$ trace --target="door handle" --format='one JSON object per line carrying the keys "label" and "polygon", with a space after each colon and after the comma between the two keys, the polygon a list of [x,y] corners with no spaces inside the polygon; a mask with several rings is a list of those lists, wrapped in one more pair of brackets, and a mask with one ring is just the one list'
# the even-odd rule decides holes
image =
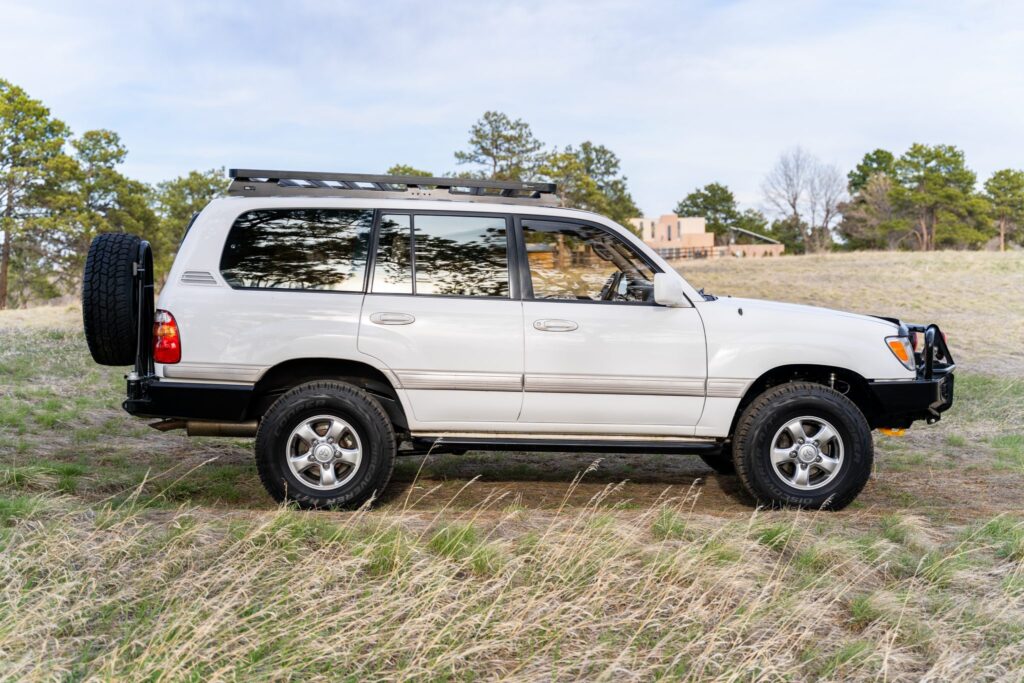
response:
{"label": "door handle", "polygon": [[377,312],[370,315],[370,321],[377,324],[386,325],[407,325],[415,322],[415,317],[411,314],[396,312]]}
{"label": "door handle", "polygon": [[574,321],[558,319],[544,319],[536,320],[533,324],[534,328],[540,331],[565,332],[573,331],[578,329],[578,324]]}

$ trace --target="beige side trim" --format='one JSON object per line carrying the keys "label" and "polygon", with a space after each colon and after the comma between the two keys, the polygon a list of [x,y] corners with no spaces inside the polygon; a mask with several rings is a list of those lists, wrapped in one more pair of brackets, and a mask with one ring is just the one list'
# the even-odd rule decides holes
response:
{"label": "beige side trim", "polygon": [[700,378],[686,378],[635,376],[553,374],[526,374],[525,379],[525,391],[530,392],[600,394],[695,396],[704,396],[704,380]]}
{"label": "beige side trim", "polygon": [[236,382],[256,382],[266,370],[265,366],[187,363],[189,364],[163,365],[163,377],[178,379],[189,379],[218,380]]}
{"label": "beige side trim", "polygon": [[718,398],[739,398],[743,396],[752,381],[745,379],[709,379],[707,382],[707,396]]}
{"label": "beige side trim", "polygon": [[409,390],[447,390],[517,392],[522,391],[522,375],[518,373],[452,372],[441,371],[400,370],[395,372],[402,387]]}

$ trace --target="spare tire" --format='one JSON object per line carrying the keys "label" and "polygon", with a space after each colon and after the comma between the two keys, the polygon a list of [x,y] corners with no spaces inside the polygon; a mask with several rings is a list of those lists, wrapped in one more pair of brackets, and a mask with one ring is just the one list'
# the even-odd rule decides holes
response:
{"label": "spare tire", "polygon": [[94,360],[100,364],[114,366],[132,365],[135,361],[137,340],[138,310],[136,289],[134,281],[134,264],[138,257],[141,239],[133,235],[121,233],[103,233],[94,238],[90,246],[86,260],[83,279],[82,302],[84,329],[88,346]]}

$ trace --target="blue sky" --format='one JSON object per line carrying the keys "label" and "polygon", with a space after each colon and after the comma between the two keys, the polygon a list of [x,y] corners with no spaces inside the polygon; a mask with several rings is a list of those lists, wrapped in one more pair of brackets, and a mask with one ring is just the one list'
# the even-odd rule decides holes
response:
{"label": "blue sky", "polygon": [[958,144],[982,179],[998,168],[1024,166],[1024,4],[1015,2],[627,2],[461,2],[61,2],[0,0],[0,76],[24,87],[78,132],[102,126],[119,132],[130,150],[125,172],[150,183],[198,168],[225,166],[375,172],[401,161],[442,174],[456,168],[451,151],[464,146],[469,126],[488,108],[528,120],[539,138],[557,147],[588,140],[607,145],[621,157],[634,196],[646,214],[666,213],[692,188],[715,180],[729,184],[745,206],[762,208],[760,181],[781,151],[796,144],[846,170],[870,149],[881,146],[899,152],[915,141]]}

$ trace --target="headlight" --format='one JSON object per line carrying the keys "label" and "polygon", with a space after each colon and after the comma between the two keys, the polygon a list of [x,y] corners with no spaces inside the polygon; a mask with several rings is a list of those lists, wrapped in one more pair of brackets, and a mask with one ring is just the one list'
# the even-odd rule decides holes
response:
{"label": "headlight", "polygon": [[908,370],[916,370],[914,350],[909,339],[905,337],[887,337],[886,342],[889,348],[896,357]]}

